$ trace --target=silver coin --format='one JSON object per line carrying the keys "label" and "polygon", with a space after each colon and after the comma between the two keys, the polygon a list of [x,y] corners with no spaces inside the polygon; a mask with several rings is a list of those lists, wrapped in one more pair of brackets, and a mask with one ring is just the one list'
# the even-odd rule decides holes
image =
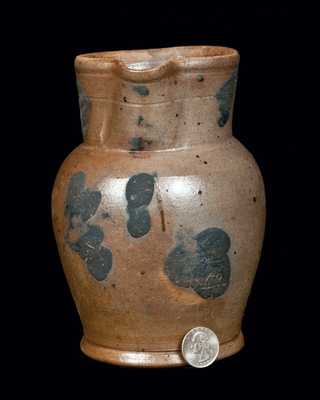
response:
{"label": "silver coin", "polygon": [[202,368],[206,367],[210,365],[214,362],[218,355],[219,351],[219,342],[218,338],[214,332],[210,329],[205,327],[197,327],[190,330],[184,337],[182,343],[182,352],[183,356],[187,363],[194,367],[198,368]]}

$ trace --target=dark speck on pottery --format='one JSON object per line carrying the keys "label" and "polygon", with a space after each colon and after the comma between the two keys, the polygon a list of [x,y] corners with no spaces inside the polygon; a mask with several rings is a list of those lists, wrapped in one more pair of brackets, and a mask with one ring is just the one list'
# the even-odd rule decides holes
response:
{"label": "dark speck on pottery", "polygon": [[140,151],[144,150],[144,142],[142,137],[134,137],[129,140],[129,143],[131,146],[130,150],[133,151]]}
{"label": "dark speck on pottery", "polygon": [[138,123],[137,121],[138,126],[141,126],[143,124],[144,120],[143,116],[140,115],[138,118]]}

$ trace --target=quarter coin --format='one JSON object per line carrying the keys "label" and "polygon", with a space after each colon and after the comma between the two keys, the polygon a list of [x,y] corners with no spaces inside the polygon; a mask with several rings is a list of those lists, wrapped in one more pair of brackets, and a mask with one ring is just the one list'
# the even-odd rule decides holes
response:
{"label": "quarter coin", "polygon": [[183,356],[187,363],[194,367],[198,368],[202,368],[206,367],[210,365],[214,362],[218,355],[219,351],[219,341],[217,336],[211,329],[204,327],[195,327],[188,332],[184,337],[182,343],[182,352]]}

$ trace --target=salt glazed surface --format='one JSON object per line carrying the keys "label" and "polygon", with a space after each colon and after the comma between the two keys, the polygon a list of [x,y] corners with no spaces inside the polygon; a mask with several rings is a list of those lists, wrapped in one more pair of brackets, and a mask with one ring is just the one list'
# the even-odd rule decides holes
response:
{"label": "salt glazed surface", "polygon": [[244,343],[241,327],[242,318],[258,264],[263,240],[265,220],[265,201],[263,180],[253,157],[232,134],[232,117],[238,71],[239,56],[237,51],[229,48],[209,46],[192,46],[146,50],[106,52],[79,55],[75,61],[82,129],[84,141],[68,156],[59,170],[53,190],[52,211],[54,230],[62,265],[83,325],[84,335],[81,344],[83,352],[94,359],[120,365],[147,367],[165,367],[186,365],[180,349],[182,339],[189,330],[198,326],[207,327],[217,335],[220,345],[218,359],[232,355],[241,349]]}

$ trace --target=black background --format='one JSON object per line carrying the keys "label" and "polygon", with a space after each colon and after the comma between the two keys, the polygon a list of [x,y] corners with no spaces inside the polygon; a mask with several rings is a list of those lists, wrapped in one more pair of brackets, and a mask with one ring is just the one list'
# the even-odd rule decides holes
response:
{"label": "black background", "polygon": [[[293,72],[291,65],[295,29],[290,8],[266,6],[230,6],[209,8],[201,3],[167,8],[160,3],[151,2],[147,8],[140,6],[79,6],[70,12],[52,7],[39,5],[33,18],[24,23],[20,36],[28,38],[19,50],[28,62],[25,66],[25,96],[27,125],[33,136],[28,136],[28,162],[25,166],[33,177],[32,189],[26,180],[21,179],[20,184],[28,194],[27,205],[36,210],[37,218],[28,222],[33,227],[25,235],[29,243],[28,252],[32,254],[32,274],[27,297],[32,303],[22,317],[30,352],[25,362],[15,364],[15,370],[28,377],[27,382],[33,389],[45,381],[50,392],[66,382],[73,392],[88,386],[92,390],[102,390],[105,396],[112,387],[120,394],[126,389],[137,393],[146,391],[146,385],[152,383],[148,393],[152,396],[164,389],[169,397],[171,387],[193,391],[199,396],[220,393],[224,395],[230,392],[261,395],[276,385],[284,387],[295,385],[297,348],[296,338],[292,334],[299,309],[296,299],[293,280],[300,263],[299,254],[294,250],[299,248],[299,219],[294,218],[300,199],[295,187],[302,175],[296,161],[299,157],[300,143],[295,129],[292,112],[295,100],[292,91]],[[261,169],[265,181],[267,200],[267,225],[263,252],[243,323],[246,345],[241,352],[206,369],[134,370],[106,365],[89,359],[80,352],[79,346],[82,330],[60,263],[52,231],[50,211],[50,198],[55,176],[63,160],[81,141],[80,121],[73,63],[76,55],[92,51],[168,47],[178,45],[222,45],[238,49],[241,57],[234,120],[234,134],[254,156]]]}

